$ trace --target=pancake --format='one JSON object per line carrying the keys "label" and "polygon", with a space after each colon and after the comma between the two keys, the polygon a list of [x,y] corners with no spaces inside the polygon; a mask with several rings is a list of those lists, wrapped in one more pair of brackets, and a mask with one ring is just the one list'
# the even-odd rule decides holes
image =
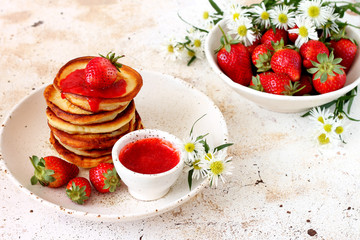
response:
{"label": "pancake", "polygon": [[134,117],[130,122],[119,129],[115,131],[109,133],[89,134],[70,134],[57,129],[49,125],[50,129],[58,141],[60,141],[62,145],[65,145],[80,150],[84,150],[99,149],[112,147],[118,139],[128,132],[135,130],[136,121]]}
{"label": "pancake", "polygon": [[58,153],[60,155],[66,160],[78,166],[78,167],[87,168],[91,168],[96,166],[101,163],[112,162],[112,158],[111,154],[106,155],[98,157],[91,157],[81,156],[74,153],[63,147],[56,139],[52,133],[50,133],[50,142],[55,149]]}
{"label": "pancake", "polygon": [[[96,111],[111,111],[116,109],[125,104],[123,102],[129,102],[137,95],[141,88],[143,84],[142,78],[140,74],[129,66],[123,65],[118,73],[117,80],[123,79],[126,83],[126,91],[122,96],[114,98],[101,98],[98,110]],[[61,88],[61,80],[66,78],[69,74],[78,69],[85,69],[87,63],[94,57],[90,56],[73,59],[65,64],[59,71],[56,76],[53,83],[54,86],[68,101],[84,110],[91,111],[91,107],[89,103],[89,97],[76,94],[63,92]]]}
{"label": "pancake", "polygon": [[[73,107],[80,109],[80,111],[85,111],[72,104],[67,108],[63,104],[60,109],[54,102],[54,98],[46,98],[49,95],[56,95],[51,92],[57,92],[52,86],[48,86],[45,90],[44,95],[46,100],[47,105],[52,111],[58,117],[64,120],[73,124],[80,125],[85,125],[89,124],[100,123],[114,120],[116,116],[124,110],[128,105],[121,106],[121,107],[113,111],[109,111],[92,114],[76,114],[72,113]],[[68,102],[65,98],[63,100]],[[56,99],[55,102],[59,102]],[[59,96],[60,98],[60,92]],[[70,111],[67,110],[70,109]]]}
{"label": "pancake", "polygon": [[120,128],[129,122],[135,115],[135,104],[132,100],[128,107],[117,116],[114,120],[106,122],[93,124],[83,125],[76,125],[66,121],[56,116],[56,114],[47,106],[46,112],[48,123],[55,128],[71,134],[85,134],[102,133],[106,133],[118,130]]}
{"label": "pancake", "polygon": [[45,88],[45,89],[43,94],[48,106],[48,102],[50,102],[55,105],[60,109],[68,113],[74,114],[85,115],[89,115],[94,114],[93,112],[82,109],[75,105],[74,105],[65,98],[62,97],[60,92],[51,84]]}

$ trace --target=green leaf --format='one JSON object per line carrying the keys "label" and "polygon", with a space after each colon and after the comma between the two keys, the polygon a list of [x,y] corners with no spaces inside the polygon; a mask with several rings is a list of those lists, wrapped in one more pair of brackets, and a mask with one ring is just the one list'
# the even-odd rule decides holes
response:
{"label": "green leaf", "polygon": [[189,61],[187,64],[187,66],[190,66],[193,61],[195,61],[196,57],[197,56],[193,56]]}
{"label": "green leaf", "polygon": [[188,180],[189,190],[191,190],[192,184],[192,178],[193,180],[192,176],[193,176],[194,169],[190,169],[192,170],[189,170],[188,175]]}
{"label": "green leaf", "polygon": [[35,176],[32,176],[31,179],[30,183],[31,181],[31,185],[33,185],[37,184],[38,180]]}
{"label": "green leaf", "polygon": [[209,0],[209,2],[210,4],[217,13],[217,14],[222,15],[223,15],[223,12],[219,7],[213,0]]}
{"label": "green leaf", "polygon": [[325,83],[328,77],[327,73],[323,73],[320,78],[320,82],[323,83]]}
{"label": "green leaf", "polygon": [[306,70],[311,74],[315,74],[314,73],[318,72],[319,69],[317,68],[310,68]]}
{"label": "green leaf", "polygon": [[232,145],[234,144],[232,143],[227,143],[220,145],[214,148],[214,150],[219,151]]}
{"label": "green leaf", "polygon": [[203,115],[194,122],[192,126],[190,131],[190,135],[192,135],[195,124],[207,114],[205,114]]}

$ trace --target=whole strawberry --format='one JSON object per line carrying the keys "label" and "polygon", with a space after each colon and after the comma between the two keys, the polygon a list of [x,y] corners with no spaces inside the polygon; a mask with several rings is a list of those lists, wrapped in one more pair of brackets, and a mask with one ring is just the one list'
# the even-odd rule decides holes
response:
{"label": "whole strawberry", "polygon": [[275,29],[275,33],[271,27],[270,29],[265,32],[262,36],[261,39],[261,43],[263,44],[267,44],[271,49],[272,43],[272,42],[275,43],[283,39],[285,45],[287,44],[288,40],[288,32],[283,29]]}
{"label": "whole strawberry", "polygon": [[123,56],[115,56],[115,53],[110,53],[106,57],[102,55],[94,58],[89,61],[85,68],[85,80],[91,88],[98,88],[96,89],[106,88],[110,86],[115,82],[117,78],[117,74],[122,65],[116,61]]}
{"label": "whole strawberry", "polygon": [[278,73],[268,72],[260,76],[260,81],[265,91],[265,92],[278,95],[292,95],[298,91],[299,91],[298,86],[299,83],[297,82],[293,84],[288,75],[282,73]]}
{"label": "whole strawberry", "polygon": [[262,85],[261,84],[260,79],[260,75],[265,73],[262,73],[256,76],[253,76],[249,86],[251,88],[258,91],[264,92],[264,89]]}
{"label": "whole strawberry", "polygon": [[255,48],[261,43],[261,39],[259,38],[257,38],[250,46],[246,46],[247,49],[250,55],[251,56]]}
{"label": "whole strawberry", "polygon": [[82,177],[78,177],[71,179],[68,183],[66,187],[66,193],[69,198],[74,202],[78,204],[84,204],[84,202],[88,200],[91,194],[91,187],[90,183],[86,178]]}
{"label": "whole strawberry", "polygon": [[249,53],[245,46],[237,41],[233,40],[229,37],[230,40],[227,38],[220,26],[219,26],[223,34],[222,41],[221,39],[222,44],[219,49],[217,53],[217,61],[220,68],[230,79],[239,84],[246,86],[248,86],[250,82],[252,77],[251,62]]}
{"label": "whole strawberry", "polygon": [[251,57],[252,62],[256,67],[258,72],[265,72],[269,70],[270,70],[271,66],[270,67],[270,62],[273,52],[274,51],[269,50],[269,49],[268,45],[264,44],[259,44],[254,50]]}
{"label": "whole strawberry", "polygon": [[341,39],[337,41],[333,40],[330,41],[330,47],[333,48],[335,58],[340,58],[342,59],[341,64],[345,69],[344,70],[346,74],[350,69],[354,60],[357,51],[357,47],[354,42],[353,42],[349,39],[341,38]]}
{"label": "whole strawberry", "polygon": [[277,73],[283,73],[288,75],[291,80],[292,81],[296,81],[300,80],[301,75],[302,63],[300,54],[296,51],[292,49],[281,49],[277,51],[276,51],[272,57],[270,62],[272,70]]}
{"label": "whole strawberry", "polygon": [[300,48],[300,54],[303,60],[303,65],[305,68],[309,68],[313,67],[312,61],[317,62],[317,55],[323,53],[329,56],[329,51],[325,44],[323,42],[316,40],[309,40],[308,42],[303,44]]}
{"label": "whole strawberry", "polygon": [[[292,33],[288,31],[288,39],[293,43],[295,43],[298,37],[298,34],[296,33]],[[290,29],[296,29],[299,27],[296,25],[292,28]]]}
{"label": "whole strawberry", "polygon": [[68,162],[60,158],[53,156],[49,156],[42,158],[35,156],[31,156],[30,160],[35,169],[34,174],[31,178],[31,184],[34,185],[38,182],[42,185],[54,188],[60,187],[68,183],[69,180],[77,176],[79,172],[79,168],[75,165]]}
{"label": "whole strawberry", "polygon": [[319,63],[313,62],[314,68],[307,69],[309,73],[313,74],[312,80],[314,88],[317,92],[321,94],[331,92],[337,90],[341,88],[345,85],[346,79],[346,74],[343,69],[343,66],[339,65],[342,59],[338,58],[334,58],[333,52],[332,51],[328,57],[326,54],[319,54],[317,58]]}
{"label": "whole strawberry", "polygon": [[120,186],[120,178],[117,173],[115,167],[114,169],[114,164],[110,163],[100,163],[99,165],[95,167],[90,169],[89,174],[89,178],[92,184],[96,190],[102,193],[113,192],[115,191],[118,186]]}
{"label": "whole strawberry", "polygon": [[307,75],[302,75],[299,81],[299,89],[302,89],[294,94],[296,96],[301,96],[309,94],[313,91],[313,85],[312,87],[311,77]]}

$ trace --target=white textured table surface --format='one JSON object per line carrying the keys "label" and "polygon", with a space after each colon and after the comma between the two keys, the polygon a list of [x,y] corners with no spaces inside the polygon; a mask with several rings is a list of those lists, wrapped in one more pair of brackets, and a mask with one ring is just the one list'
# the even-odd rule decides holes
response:
{"label": "white textured table surface", "polygon": [[[320,153],[312,142],[311,119],[299,117],[302,114],[279,114],[262,109],[239,96],[223,83],[212,71],[205,61],[197,61],[188,68],[185,63],[165,61],[160,54],[161,39],[179,29],[186,28],[177,16],[177,11],[200,13],[202,9],[194,6],[193,1],[115,1],[78,0],[72,1],[17,1],[3,0],[0,4],[0,119],[2,123],[14,106],[23,98],[42,86],[51,83],[58,69],[70,59],[81,56],[107,52],[111,50],[127,55],[122,62],[133,67],[165,73],[183,79],[210,97],[221,110],[227,122],[230,141],[235,143],[229,150],[235,168],[227,183],[219,185],[216,189],[206,188],[199,194],[179,207],[158,216],[131,222],[94,222],[80,219],[43,206],[22,192],[10,181],[4,168],[0,169],[0,239],[195,239],[360,239],[360,163],[359,144],[360,123],[352,123],[346,145],[331,152]],[[353,107],[353,116],[360,117],[360,98],[356,97]],[[360,17],[353,17],[355,24],[360,22]],[[312,237],[311,230],[317,233]]]}

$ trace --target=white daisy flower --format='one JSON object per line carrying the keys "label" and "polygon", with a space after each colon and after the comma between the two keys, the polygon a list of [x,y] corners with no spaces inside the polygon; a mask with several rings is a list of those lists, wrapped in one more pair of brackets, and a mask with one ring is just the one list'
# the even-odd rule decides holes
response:
{"label": "white daisy flower", "polygon": [[204,54],[204,49],[206,34],[202,32],[197,30],[190,33],[189,38],[190,42],[191,41],[189,45],[190,45],[190,49],[193,50],[194,55],[198,58],[202,59]]}
{"label": "white daisy flower", "polygon": [[329,37],[331,36],[331,32],[337,33],[339,32],[339,28],[336,22],[340,17],[338,13],[334,13],[335,10],[336,9],[330,6],[326,6],[324,7],[328,13],[328,17],[326,22],[323,26],[323,29],[325,37]]}
{"label": "white daisy flower", "polygon": [[247,17],[240,17],[234,21],[230,20],[227,22],[227,26],[229,29],[229,33],[235,35],[235,39],[240,40],[245,46],[249,46],[256,40],[256,36],[251,28],[253,27],[251,19]]}
{"label": "white daisy flower", "polygon": [[276,6],[272,9],[268,11],[270,15],[272,22],[277,28],[286,30],[295,26],[295,12],[290,12],[290,10],[292,10],[289,6],[283,5],[285,6],[279,5],[277,6]]}
{"label": "white daisy flower", "polygon": [[318,107],[316,107],[310,110],[310,119],[314,120],[314,122],[318,125],[322,125],[324,124],[326,119],[330,118],[331,114],[329,110],[329,109]]}
{"label": "white daisy flower", "polygon": [[212,17],[211,19],[211,14],[208,10],[204,10],[202,14],[202,18],[200,24],[200,28],[207,30],[209,30],[209,31],[214,27],[214,23]]}
{"label": "white daisy flower", "polygon": [[167,39],[162,44],[162,50],[163,48],[162,54],[165,58],[165,60],[170,60],[174,61],[179,58],[181,58],[181,53],[180,55],[177,39],[176,41],[175,37],[171,37]]}
{"label": "white daisy flower", "polygon": [[190,168],[194,170],[193,171],[192,177],[193,179],[197,179],[206,177],[208,173],[208,171],[205,167],[204,169],[204,164],[201,162],[204,160],[204,156],[200,156],[200,158],[195,160],[191,163]]}
{"label": "white daisy flower", "polygon": [[203,145],[194,137],[193,136],[189,136],[188,138],[183,141],[180,147],[180,148],[182,152],[185,157],[185,163],[191,166],[193,162],[197,159],[197,156],[202,156],[204,151]]}
{"label": "white daisy flower", "polygon": [[295,46],[299,48],[305,43],[309,41],[309,39],[317,40],[319,39],[316,31],[315,27],[310,19],[300,16],[296,16],[295,20],[295,24],[299,27],[298,28],[290,29],[289,32],[298,34],[298,36],[295,42]]}
{"label": "white daisy flower", "polygon": [[211,161],[204,161],[204,168],[208,169],[208,175],[210,182],[210,187],[213,185],[217,186],[218,184],[218,179],[220,178],[223,183],[226,181],[224,175],[228,175],[231,174],[232,167],[231,162],[231,157],[227,157],[227,155],[225,151],[217,151],[215,155],[214,154],[210,160]]}
{"label": "white daisy flower", "polygon": [[264,28],[269,28],[270,26],[270,15],[268,11],[266,9],[264,2],[262,2],[260,6],[256,5],[253,9],[252,11],[255,17],[255,24],[257,24],[266,27]]}
{"label": "white daisy flower", "polygon": [[314,22],[315,27],[319,28],[324,25],[327,21],[329,17],[329,9],[323,6],[322,5],[322,0],[305,0],[301,1],[298,7],[300,14],[301,15],[310,19]]}
{"label": "white daisy flower", "polygon": [[238,2],[240,1],[233,0],[231,1],[225,5],[224,12],[224,18],[234,21],[238,19],[242,16],[247,16],[246,11],[246,10],[242,8],[242,5]]}

